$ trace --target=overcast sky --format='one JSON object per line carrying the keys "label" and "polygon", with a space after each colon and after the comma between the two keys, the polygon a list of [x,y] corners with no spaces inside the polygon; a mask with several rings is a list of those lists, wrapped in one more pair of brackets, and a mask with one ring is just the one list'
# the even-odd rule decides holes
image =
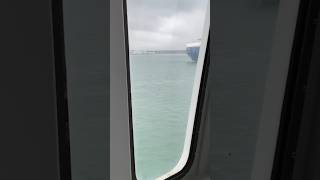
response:
{"label": "overcast sky", "polygon": [[127,0],[128,4],[128,15],[129,37],[129,42],[130,50],[180,50],[185,49],[185,44],[201,38],[203,28],[206,6],[208,0]]}

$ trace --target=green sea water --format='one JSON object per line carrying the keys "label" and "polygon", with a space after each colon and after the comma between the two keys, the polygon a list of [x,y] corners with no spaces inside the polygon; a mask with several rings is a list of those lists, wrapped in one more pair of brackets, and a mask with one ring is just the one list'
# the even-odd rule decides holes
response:
{"label": "green sea water", "polygon": [[131,85],[134,140],[135,167],[138,180],[152,180],[164,174],[172,169],[178,161],[182,152],[188,115],[192,92],[196,63],[192,61],[186,54],[146,54],[144,55],[130,55],[130,71]]}

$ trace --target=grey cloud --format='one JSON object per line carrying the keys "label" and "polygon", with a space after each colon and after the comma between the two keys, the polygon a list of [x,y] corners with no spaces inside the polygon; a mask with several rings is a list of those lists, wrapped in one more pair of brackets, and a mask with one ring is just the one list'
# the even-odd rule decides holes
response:
{"label": "grey cloud", "polygon": [[[175,22],[171,19],[180,14],[178,21],[187,20],[182,16],[186,16],[186,18],[190,18],[190,26],[197,26],[204,19],[199,19],[199,14],[198,16],[196,11],[203,11],[206,9],[204,7],[209,0],[127,0],[128,4],[128,9],[129,31],[132,31],[129,35],[131,47],[146,48],[144,49],[150,48],[163,49],[170,48],[179,49],[183,48],[183,44],[188,41],[193,40],[190,38],[199,38],[199,31],[194,29],[194,27],[187,28],[184,26],[180,27],[185,29],[178,29],[178,23],[176,27],[172,27],[173,30],[170,32],[163,32],[161,28],[162,28],[164,21],[168,21],[174,25],[171,26],[175,26]],[[143,34],[151,36],[158,36],[153,39],[150,37],[143,37]],[[193,13],[198,17],[192,17]],[[149,47],[151,43],[155,46]],[[189,31],[191,32],[184,32]]]}
{"label": "grey cloud", "polygon": [[132,8],[137,7],[140,9],[152,9],[157,11],[160,10],[160,12],[167,13],[173,13],[177,11],[188,11],[193,10],[197,8],[201,8],[202,5],[208,1],[204,0],[127,0],[130,7]]}

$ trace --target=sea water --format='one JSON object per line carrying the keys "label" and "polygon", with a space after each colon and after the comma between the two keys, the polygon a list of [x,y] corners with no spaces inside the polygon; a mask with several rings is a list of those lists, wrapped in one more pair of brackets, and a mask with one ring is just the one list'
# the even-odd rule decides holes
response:
{"label": "sea water", "polygon": [[185,132],[191,98],[196,65],[186,54],[144,54],[142,55],[130,55],[130,72],[131,84],[132,106],[132,112],[134,135],[134,152],[136,175],[138,180],[153,180],[171,170],[177,163],[182,153],[185,136]]}

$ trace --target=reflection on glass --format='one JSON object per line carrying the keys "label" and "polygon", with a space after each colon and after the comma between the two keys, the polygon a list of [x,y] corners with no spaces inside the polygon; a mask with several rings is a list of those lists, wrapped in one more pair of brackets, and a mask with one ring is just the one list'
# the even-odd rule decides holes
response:
{"label": "reflection on glass", "polygon": [[139,180],[149,180],[154,179],[165,174],[174,168],[177,164],[182,154],[184,146],[185,138],[194,80],[203,30],[208,0],[127,0],[129,42],[130,52],[130,69],[134,138],[134,144],[136,175]]}

